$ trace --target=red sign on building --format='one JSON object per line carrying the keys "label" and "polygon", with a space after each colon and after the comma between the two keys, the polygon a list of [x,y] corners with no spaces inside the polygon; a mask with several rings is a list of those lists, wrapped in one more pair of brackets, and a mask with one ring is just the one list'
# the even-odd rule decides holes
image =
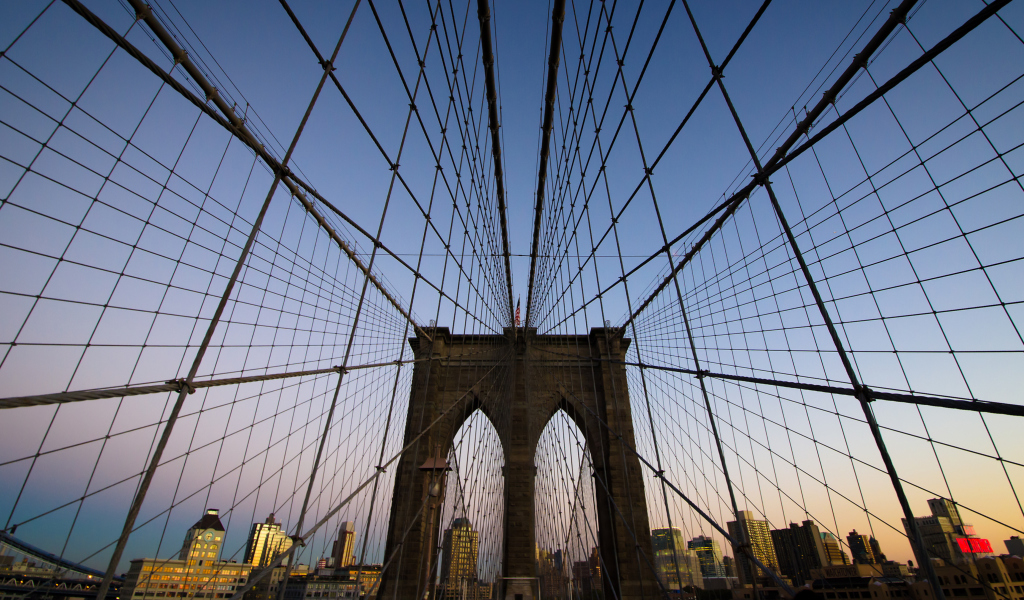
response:
{"label": "red sign on building", "polygon": [[988,539],[976,538],[958,538],[957,541],[962,552],[969,553],[991,553],[993,552],[991,544]]}

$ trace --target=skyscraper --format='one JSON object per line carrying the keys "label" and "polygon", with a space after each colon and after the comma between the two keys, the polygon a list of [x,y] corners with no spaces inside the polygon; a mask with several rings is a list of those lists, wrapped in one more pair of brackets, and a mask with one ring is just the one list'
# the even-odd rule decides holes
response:
{"label": "skyscraper", "polygon": [[881,550],[879,542],[872,536],[869,539],[869,544],[871,548],[876,560],[878,564],[884,564],[887,560],[886,556]]}
{"label": "skyscraper", "polygon": [[657,574],[665,588],[671,590],[680,590],[688,586],[702,587],[703,583],[698,559],[695,553],[686,549],[682,533],[679,528],[652,529],[652,544],[654,552],[654,563]]}
{"label": "skyscraper", "polygon": [[475,598],[479,535],[473,528],[469,520],[465,518],[458,518],[453,521],[451,528],[445,530],[442,548],[442,565],[439,597],[443,600],[457,600],[470,599]]}
{"label": "skyscraper", "polygon": [[[977,550],[965,550],[961,544],[970,544],[971,539],[977,539],[973,527],[964,523],[955,504],[950,500],[943,498],[934,498],[927,501],[933,515],[926,517],[915,517],[915,521],[922,538],[926,552],[930,557],[938,557],[950,563],[960,564],[979,557]],[[905,519],[903,519],[904,528],[910,533]]]}
{"label": "skyscraper", "polygon": [[841,550],[839,543],[833,534],[826,532],[820,533],[828,564],[831,565],[848,565],[850,562],[845,552]]}
{"label": "skyscraper", "polygon": [[244,561],[257,567],[265,567],[279,555],[291,547],[292,541],[286,532],[282,530],[280,523],[276,522],[274,514],[270,513],[266,521],[262,523],[254,523],[251,528]]}
{"label": "skyscraper", "polygon": [[869,540],[869,536],[860,534],[859,535],[854,528],[848,535],[847,540],[854,563],[859,564],[880,564],[880,561],[875,555]]}
{"label": "skyscraper", "polygon": [[802,585],[811,579],[810,571],[828,565],[826,552],[819,529],[813,521],[807,520],[798,525],[792,522],[787,529],[772,530],[771,535],[779,563],[779,569],[781,574],[791,579],[795,585]]}
{"label": "skyscraper", "polygon": [[355,563],[355,559],[354,555],[356,534],[353,521],[346,521],[341,524],[338,538],[333,544],[334,569],[347,567]]}
{"label": "skyscraper", "polygon": [[725,555],[723,557],[722,564],[727,578],[736,577],[736,564],[735,559],[731,556]]}
{"label": "skyscraper", "polygon": [[951,500],[944,498],[934,498],[927,501],[933,517],[943,517],[948,519],[955,532],[960,535],[965,535],[963,522],[956,506]]}
{"label": "skyscraper", "polygon": [[723,563],[723,556],[720,548],[718,542],[707,536],[698,536],[688,542],[688,548],[696,553],[699,563],[702,577],[726,577],[725,567]]}
{"label": "skyscraper", "polygon": [[[778,572],[778,562],[767,521],[754,519],[752,511],[737,511],[737,521],[731,521],[727,523],[730,535],[740,543],[749,542],[753,554],[764,566]],[[748,585],[753,582],[754,578],[751,571],[752,563],[743,555],[735,557],[741,582]],[[767,578],[771,576],[758,567],[756,570],[758,578]]]}

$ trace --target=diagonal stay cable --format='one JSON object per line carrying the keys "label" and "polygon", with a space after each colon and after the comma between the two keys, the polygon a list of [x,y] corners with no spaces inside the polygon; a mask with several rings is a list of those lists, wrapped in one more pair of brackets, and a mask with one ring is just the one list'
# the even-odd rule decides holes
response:
{"label": "diagonal stay cable", "polygon": [[[984,8],[881,86],[793,151],[788,151],[833,102],[843,88],[867,62],[884,41],[901,23],[912,2],[906,0],[902,6],[896,9],[859,54],[855,55],[849,66],[813,109],[809,111],[790,136],[776,150],[772,158],[763,164],[763,172],[741,189],[713,209],[699,221],[668,243],[671,247],[719,213],[719,217],[645,301],[628,318],[624,324],[632,322],[669,283],[753,191],[777,171],[825,137],[829,133],[872,104],[882,96],[980,25],[1007,4],[1009,0],[997,0]],[[665,251],[661,248],[644,264]]]}
{"label": "diagonal stay cable", "polygon": [[[223,116],[197,97],[183,85],[158,66],[146,55],[112,29],[106,23],[77,0],[62,0],[72,9],[142,64],[190,102],[246,144],[276,173],[280,175],[281,180],[300,201],[305,200],[302,189],[292,181],[298,178],[284,165],[270,154],[252,135],[230,107],[221,101],[217,103],[219,96],[217,90],[211,86],[206,91],[209,98],[228,116]],[[378,290],[421,334],[426,335],[408,312],[379,281],[376,277],[371,274],[371,281]],[[366,267],[346,243],[343,248],[352,260],[366,273]],[[324,220],[307,199],[303,204],[318,221]],[[201,73],[188,73],[209,87]],[[183,67],[189,65],[187,56],[183,56],[181,63]],[[183,55],[180,47],[176,55]]]}
{"label": "diagonal stay cable", "polygon": [[622,435],[613,429],[596,413],[589,407],[581,401],[564,385],[560,385],[562,393],[567,393],[571,395],[603,426],[614,436],[622,447],[634,455],[647,467],[653,472],[654,476],[661,480],[728,541],[734,546],[746,553],[749,559],[755,563],[761,570],[773,578],[779,586],[792,598],[795,594],[794,590],[777,574],[762,563],[755,555],[749,545],[741,545],[709,515],[695,503],[683,492],[665,477],[664,471],[659,470],[633,447],[626,443]]}
{"label": "diagonal stay cable", "polygon": [[384,473],[387,467],[398,460],[404,453],[415,445],[436,425],[446,418],[456,408],[464,409],[463,400],[474,390],[475,386],[490,376],[491,372],[502,365],[504,361],[498,361],[448,407],[428,424],[412,439],[386,462],[377,467],[374,474],[365,480],[307,531],[301,535],[297,536],[297,542],[288,549],[280,554],[263,569],[258,573],[250,578],[244,586],[237,590],[229,600],[241,600],[244,594],[291,556],[300,546],[304,546],[304,540],[310,537],[329,520],[356,497],[360,493]]}

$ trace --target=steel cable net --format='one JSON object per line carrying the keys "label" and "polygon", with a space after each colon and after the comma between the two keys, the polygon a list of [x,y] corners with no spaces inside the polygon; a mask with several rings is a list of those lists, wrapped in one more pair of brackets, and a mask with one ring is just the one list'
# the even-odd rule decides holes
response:
{"label": "steel cable net", "polygon": [[[657,597],[691,588],[787,596],[804,585],[835,599],[825,567],[857,563],[844,577],[875,575],[892,595],[1021,597],[1024,564],[1005,559],[1009,581],[980,581],[977,561],[1002,553],[1002,540],[1024,535],[1022,421],[1024,241],[1024,14],[1021,3],[863,2],[829,14],[786,5],[722,7],[560,1],[515,9],[483,1],[259,5],[239,11],[175,1],[64,2],[3,6],[0,46],[0,575],[11,597],[29,597],[72,580],[107,598],[131,585],[135,597],[280,598],[288,586],[331,582],[338,594],[374,596],[407,561],[417,561],[416,594],[449,599],[505,597],[510,539],[506,469],[517,388],[516,346],[540,336],[567,336],[545,371],[560,408],[535,418],[533,593],[550,598]],[[444,338],[441,326],[473,343],[506,335],[510,345],[481,358],[476,376],[494,391],[485,406],[474,404],[444,447],[424,442],[472,391],[446,388],[461,364],[422,348]],[[409,502],[435,551],[404,550],[408,531],[390,531],[399,459],[436,462]],[[415,371],[457,402],[438,406],[438,419],[408,420]],[[182,535],[210,511],[224,537],[215,548],[181,545]],[[599,381],[609,411],[632,415],[625,425],[580,401]],[[591,346],[626,339],[625,360],[593,358]],[[614,460],[637,461],[618,497],[610,485]],[[253,551],[257,525],[280,529],[274,551]],[[795,547],[802,534],[821,550],[817,564]],[[166,569],[199,577],[172,589]],[[526,32],[526,8],[540,15]]]}

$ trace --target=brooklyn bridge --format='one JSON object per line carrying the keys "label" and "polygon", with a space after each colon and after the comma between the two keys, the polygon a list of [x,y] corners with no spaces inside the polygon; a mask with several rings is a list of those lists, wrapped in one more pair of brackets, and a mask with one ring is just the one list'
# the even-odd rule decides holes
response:
{"label": "brooklyn bridge", "polygon": [[1001,0],[862,0],[841,3],[566,0],[527,2],[436,0],[208,3],[191,0],[35,0],[0,7],[0,600],[60,599],[387,600],[691,600],[1024,598],[1024,3]]}

